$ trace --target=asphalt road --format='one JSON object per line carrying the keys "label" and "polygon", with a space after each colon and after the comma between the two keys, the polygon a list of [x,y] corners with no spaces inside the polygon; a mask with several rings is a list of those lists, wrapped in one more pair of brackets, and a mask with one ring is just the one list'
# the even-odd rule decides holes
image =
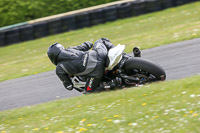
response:
{"label": "asphalt road", "polygon": [[[46,102],[52,101],[57,99],[66,98],[78,96],[82,94],[74,90],[75,91],[68,91],[64,88],[55,74],[53,70],[48,72],[45,72],[40,74],[28,76],[16,79],[0,82],[0,111],[16,108],[20,107],[33,105]],[[171,80],[184,78],[190,76],[200,73],[200,38],[196,38],[198,39],[194,39],[186,41],[175,43],[154,48],[145,50],[142,51],[142,57],[149,59],[159,64],[166,70],[167,76],[167,80]]]}

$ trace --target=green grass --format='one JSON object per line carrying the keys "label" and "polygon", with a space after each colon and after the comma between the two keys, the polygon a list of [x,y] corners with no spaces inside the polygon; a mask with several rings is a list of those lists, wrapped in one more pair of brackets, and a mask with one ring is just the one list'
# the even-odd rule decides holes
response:
{"label": "green grass", "polygon": [[64,99],[38,105],[25,107],[8,111],[0,112],[0,132],[22,133],[25,132],[29,133],[39,132],[60,133],[64,132],[66,133],[70,132],[75,133],[76,131],[100,133],[118,133],[122,132],[126,133],[131,132],[137,133],[138,132],[152,132],[159,133],[163,132],[184,133],[196,133],[200,132],[200,74],[192,77],[180,80],[163,82],[146,85],[142,87],[133,88],[109,92],[105,92],[97,94],[85,95],[78,97],[68,99]]}
{"label": "green grass", "polygon": [[134,46],[138,46],[142,49],[150,48],[174,42],[200,37],[200,16],[199,18],[200,10],[200,2],[194,3],[175,8],[171,8],[163,11],[126,19],[116,21],[87,28],[47,37],[14,45],[6,47],[0,48],[0,81],[21,77],[27,75],[35,74],[55,69],[55,68],[48,59],[46,54],[48,46],[56,42],[58,42],[62,44],[66,47],[78,45],[85,41],[94,41],[102,37],[106,37],[110,39],[115,45],[119,43],[126,45],[126,52],[131,52]]}

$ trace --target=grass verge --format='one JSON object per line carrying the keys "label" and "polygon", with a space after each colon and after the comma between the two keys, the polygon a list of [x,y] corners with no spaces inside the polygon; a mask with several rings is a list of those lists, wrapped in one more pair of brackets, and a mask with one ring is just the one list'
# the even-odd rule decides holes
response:
{"label": "grass verge", "polygon": [[47,37],[14,45],[9,46],[0,48],[0,58],[1,56],[0,65],[0,81],[39,73],[51,70],[55,68],[48,59],[46,54],[48,46],[53,43],[58,42],[62,44],[66,47],[78,45],[85,41],[94,41],[102,37],[107,37],[115,44],[121,43],[126,45],[126,52],[131,52],[134,46],[138,46],[142,49],[145,49],[175,42],[200,37],[200,16],[199,18],[200,10],[200,2],[196,2],[182,6],[168,9],[163,11],[126,19],[116,21],[87,28]]}
{"label": "grass verge", "polygon": [[174,133],[181,132],[185,132],[196,133],[200,131],[200,87],[200,74],[192,77],[175,81],[170,81],[146,85],[142,87],[133,88],[122,90],[88,95],[46,103],[34,106],[30,106],[13,110],[0,112],[0,129],[1,133],[10,132],[17,133],[28,132],[26,133],[39,132],[52,132],[56,133],[81,132],[98,132],[109,133],[126,132],[124,133],[133,132],[174,132]]}

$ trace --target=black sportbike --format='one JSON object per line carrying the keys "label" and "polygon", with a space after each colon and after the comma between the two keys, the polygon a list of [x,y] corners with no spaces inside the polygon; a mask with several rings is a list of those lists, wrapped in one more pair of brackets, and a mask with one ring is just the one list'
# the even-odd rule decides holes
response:
{"label": "black sportbike", "polygon": [[[120,83],[120,88],[122,89],[126,87],[133,87],[146,84],[147,83],[155,82],[160,81],[164,81],[166,78],[166,74],[164,69],[159,65],[149,60],[142,58],[141,57],[141,50],[140,52],[139,48],[136,47],[134,48],[133,49],[133,54],[134,56],[129,55],[125,53],[123,53],[119,63],[111,70],[106,70],[104,74],[104,76],[102,80],[103,83],[109,82],[109,83],[117,79]],[[75,89],[80,92],[84,92],[84,88],[86,83],[86,81],[83,77],[79,76],[74,76],[72,79],[72,81],[74,85],[74,89]],[[106,87],[105,90],[107,90]]]}

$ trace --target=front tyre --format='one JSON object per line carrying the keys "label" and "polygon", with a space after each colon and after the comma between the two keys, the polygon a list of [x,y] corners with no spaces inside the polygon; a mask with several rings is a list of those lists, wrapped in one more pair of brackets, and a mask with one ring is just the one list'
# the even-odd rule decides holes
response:
{"label": "front tyre", "polygon": [[149,60],[143,58],[133,57],[135,58],[130,58],[126,61],[125,61],[124,65],[124,69],[126,74],[129,75],[141,74],[146,76],[149,77],[154,77],[154,81],[161,81],[166,79],[166,74],[163,68],[159,65]]}

